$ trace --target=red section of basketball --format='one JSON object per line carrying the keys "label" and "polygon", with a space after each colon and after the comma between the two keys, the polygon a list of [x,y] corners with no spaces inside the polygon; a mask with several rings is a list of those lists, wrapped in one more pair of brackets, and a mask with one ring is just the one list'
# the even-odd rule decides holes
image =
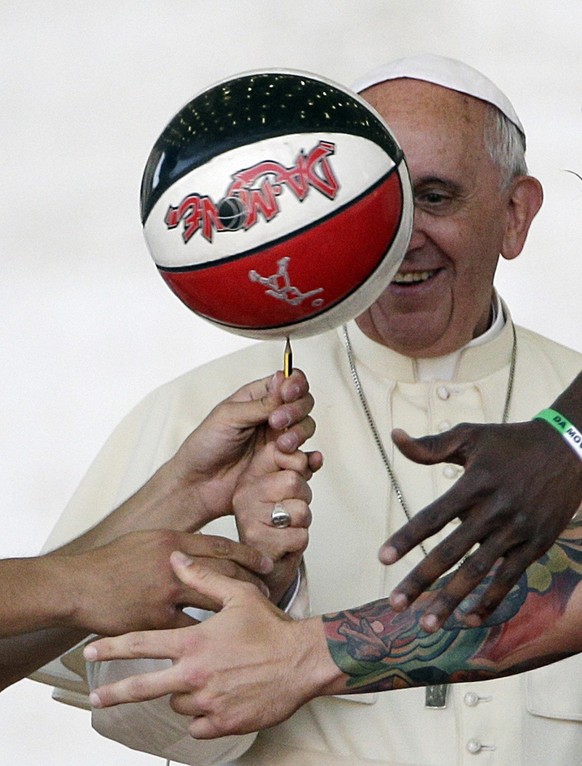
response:
{"label": "red section of basketball", "polygon": [[[387,255],[399,229],[402,213],[403,195],[399,173],[395,170],[380,184],[334,215],[278,243],[246,256],[224,261],[218,260],[205,267],[181,272],[160,270],[165,281],[184,303],[197,313],[216,322],[238,328],[260,329],[288,325],[303,321],[326,311],[362,286]],[[255,272],[254,280],[249,274]]]}

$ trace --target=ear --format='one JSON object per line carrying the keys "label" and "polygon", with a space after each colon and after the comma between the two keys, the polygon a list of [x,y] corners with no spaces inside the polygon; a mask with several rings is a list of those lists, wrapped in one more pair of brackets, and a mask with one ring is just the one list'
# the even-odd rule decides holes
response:
{"label": "ear", "polygon": [[501,251],[501,255],[506,259],[511,260],[519,255],[525,243],[531,223],[541,207],[543,199],[543,191],[540,182],[532,176],[518,176],[512,183],[507,193],[507,215],[506,226]]}

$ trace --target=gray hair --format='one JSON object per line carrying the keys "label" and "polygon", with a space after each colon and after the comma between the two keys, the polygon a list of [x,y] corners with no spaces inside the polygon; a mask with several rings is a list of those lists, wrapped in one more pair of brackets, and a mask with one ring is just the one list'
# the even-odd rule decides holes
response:
{"label": "gray hair", "polygon": [[488,104],[484,128],[484,139],[485,147],[492,160],[500,169],[502,173],[502,185],[504,189],[508,188],[511,182],[516,176],[529,174],[525,157],[526,140],[524,135],[515,124],[511,121],[494,105]]}

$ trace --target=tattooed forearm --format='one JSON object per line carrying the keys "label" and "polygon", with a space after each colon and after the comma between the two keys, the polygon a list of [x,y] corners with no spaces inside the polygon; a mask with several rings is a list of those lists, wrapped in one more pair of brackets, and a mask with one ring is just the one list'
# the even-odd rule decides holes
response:
{"label": "tattooed forearm", "polygon": [[[386,598],[360,607],[324,616],[324,627],[329,651],[334,661],[346,676],[346,691],[383,690],[439,683],[452,683],[508,675],[548,663],[582,650],[582,579],[582,544],[579,525],[556,544],[537,562],[531,566],[494,613],[479,628],[467,628],[462,615],[471,611],[471,604],[488,585],[490,577],[471,595],[437,633],[427,633],[420,626],[423,603],[435,594],[425,593],[407,610],[399,613],[392,610]],[[446,581],[444,577],[432,589],[442,588]]]}

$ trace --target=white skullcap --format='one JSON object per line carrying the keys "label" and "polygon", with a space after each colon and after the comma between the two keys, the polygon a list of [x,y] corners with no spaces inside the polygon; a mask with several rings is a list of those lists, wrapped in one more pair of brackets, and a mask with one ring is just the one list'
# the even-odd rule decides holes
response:
{"label": "white skullcap", "polygon": [[474,68],[460,61],[432,54],[422,54],[394,60],[360,77],[351,87],[357,94],[374,85],[390,80],[404,78],[421,80],[466,94],[494,105],[525,135],[523,126],[512,104],[502,91],[490,80]]}

